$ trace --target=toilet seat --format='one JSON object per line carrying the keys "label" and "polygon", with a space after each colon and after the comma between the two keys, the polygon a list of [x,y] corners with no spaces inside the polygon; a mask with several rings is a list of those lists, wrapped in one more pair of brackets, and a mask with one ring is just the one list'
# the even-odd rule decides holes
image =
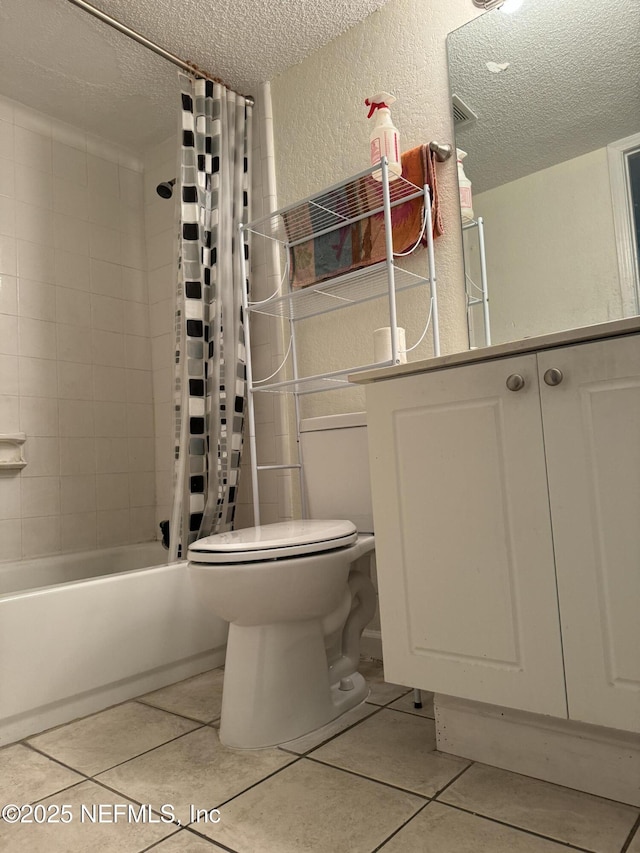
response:
{"label": "toilet seat", "polygon": [[188,551],[188,560],[195,563],[218,564],[242,563],[305,555],[349,546],[356,542],[358,535],[356,527],[352,522],[344,520],[328,520],[306,519],[276,523],[217,534],[201,539],[191,545]]}

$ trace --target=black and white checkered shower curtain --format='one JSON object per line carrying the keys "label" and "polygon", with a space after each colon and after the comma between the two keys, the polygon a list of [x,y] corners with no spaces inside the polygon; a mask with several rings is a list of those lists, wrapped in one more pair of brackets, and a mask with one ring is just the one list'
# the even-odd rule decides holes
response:
{"label": "black and white checkered shower curtain", "polygon": [[214,82],[181,74],[182,112],[180,251],[176,316],[175,463],[170,559],[185,558],[189,543],[207,535],[232,529],[237,497],[243,437],[245,390],[245,350],[242,318],[240,250],[248,257],[248,243],[240,244],[238,225],[248,221],[250,180],[251,126],[252,108],[243,97]]}

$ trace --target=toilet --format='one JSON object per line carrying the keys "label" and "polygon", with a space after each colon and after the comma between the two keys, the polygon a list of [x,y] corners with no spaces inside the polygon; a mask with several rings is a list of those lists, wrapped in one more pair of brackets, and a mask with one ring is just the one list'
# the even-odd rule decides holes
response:
{"label": "toilet", "polygon": [[358,671],[360,636],[376,611],[376,593],[369,577],[374,548],[365,416],[363,412],[302,420],[300,429],[309,519],[275,523],[213,535],[193,543],[188,552],[189,572],[216,615],[229,622],[220,731],[220,742],[233,748],[259,748],[282,744],[321,727],[367,699],[368,686]]}

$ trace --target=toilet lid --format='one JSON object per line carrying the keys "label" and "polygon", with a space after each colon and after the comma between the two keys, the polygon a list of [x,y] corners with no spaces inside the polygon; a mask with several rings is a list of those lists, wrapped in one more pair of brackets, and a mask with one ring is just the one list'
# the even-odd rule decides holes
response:
{"label": "toilet lid", "polygon": [[217,534],[198,540],[189,547],[188,558],[191,562],[208,563],[217,563],[250,562],[281,557],[291,557],[345,547],[354,543],[357,538],[357,529],[352,522],[344,520],[306,520],[281,522]]}

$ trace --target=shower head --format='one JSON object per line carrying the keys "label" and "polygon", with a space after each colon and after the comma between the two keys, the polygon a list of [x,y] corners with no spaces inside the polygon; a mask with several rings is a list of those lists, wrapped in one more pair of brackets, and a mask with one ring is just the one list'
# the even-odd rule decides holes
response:
{"label": "shower head", "polygon": [[173,192],[173,188],[176,182],[175,178],[169,181],[163,182],[157,185],[156,190],[158,194],[161,198],[168,199],[172,197]]}

